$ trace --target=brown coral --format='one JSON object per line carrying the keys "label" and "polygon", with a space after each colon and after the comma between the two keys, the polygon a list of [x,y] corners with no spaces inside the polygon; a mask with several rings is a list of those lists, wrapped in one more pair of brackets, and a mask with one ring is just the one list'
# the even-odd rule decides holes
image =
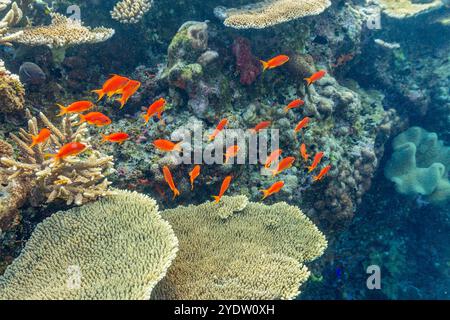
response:
{"label": "brown coral", "polygon": [[12,74],[6,69],[2,60],[0,60],[0,112],[9,113],[20,111],[24,109],[25,99],[25,90],[22,84],[19,79],[16,75]]}

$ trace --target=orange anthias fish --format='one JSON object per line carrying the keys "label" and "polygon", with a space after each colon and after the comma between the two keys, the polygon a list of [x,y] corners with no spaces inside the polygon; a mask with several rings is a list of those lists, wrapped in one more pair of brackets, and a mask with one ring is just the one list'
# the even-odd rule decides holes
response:
{"label": "orange anthias fish", "polygon": [[130,80],[128,78],[118,75],[114,75],[104,83],[102,89],[92,90],[92,92],[96,93],[98,96],[98,101],[99,101],[103,98],[105,94],[109,97],[117,93],[127,85]]}
{"label": "orange anthias fish", "polygon": [[271,165],[274,162],[281,156],[282,152],[282,150],[280,149],[275,149],[267,158],[265,164],[265,168],[268,169]]}
{"label": "orange anthias fish", "polygon": [[221,120],[213,133],[209,137],[209,141],[210,141],[214,140],[217,136],[225,127],[228,123],[228,119],[225,118]]}
{"label": "orange anthias fish", "polygon": [[92,112],[85,115],[79,114],[80,120],[76,125],[79,125],[85,122],[92,125],[96,125],[96,126],[100,127],[108,125],[112,123],[112,120],[107,116],[102,113],[98,112]]}
{"label": "orange anthias fish", "polygon": [[277,169],[273,170],[273,176],[275,176],[288,169],[291,168],[296,159],[293,157],[286,157],[279,162]]}
{"label": "orange anthias fish", "polygon": [[307,161],[309,157],[308,153],[307,155],[306,145],[303,143],[300,148],[300,152],[302,157],[304,160],[305,161]]}
{"label": "orange anthias fish", "polygon": [[35,136],[33,135],[31,136],[32,140],[32,144],[30,145],[30,149],[31,148],[39,144],[43,144],[44,143],[49,139],[51,135],[51,131],[49,129],[45,128],[44,128],[40,130],[40,132]]}
{"label": "orange anthias fish", "polygon": [[249,130],[253,133],[257,133],[262,130],[267,128],[271,125],[271,121],[262,121],[253,128]]}
{"label": "orange anthias fish", "polygon": [[225,164],[228,163],[229,159],[234,158],[238,153],[240,149],[241,148],[237,145],[233,145],[228,148],[225,154]]}
{"label": "orange anthias fish", "polygon": [[316,154],[314,158],[313,163],[312,165],[308,167],[308,172],[310,172],[312,171],[317,167],[324,155],[324,152],[320,152]]}
{"label": "orange anthias fish", "polygon": [[321,170],[319,174],[313,178],[313,181],[319,181],[328,173],[331,168],[331,165],[329,165],[327,166]]}
{"label": "orange anthias fish", "polygon": [[297,108],[304,105],[305,103],[304,101],[300,99],[296,99],[288,104],[284,109],[284,110],[286,113],[290,110],[296,108]]}
{"label": "orange anthias fish", "polygon": [[78,101],[73,103],[66,107],[60,104],[56,104],[58,105],[60,109],[60,114],[59,112],[58,116],[62,116],[66,114],[77,113],[81,113],[91,109],[93,106],[94,108],[94,103],[93,103],[89,101]]}
{"label": "orange anthias fish", "polygon": [[326,75],[326,71],[325,70],[321,70],[315,73],[310,77],[303,80],[307,81],[307,86],[309,86],[317,81],[321,79]]}
{"label": "orange anthias fish", "polygon": [[308,117],[306,117],[300,121],[295,128],[295,132],[298,132],[307,126],[308,126],[309,122],[310,122],[310,118]]}
{"label": "orange anthias fish", "polygon": [[213,196],[214,199],[217,204],[221,199],[222,197],[229,187],[232,177],[233,176],[227,176],[223,181],[221,187],[220,192],[218,196]]}
{"label": "orange anthias fish", "polygon": [[120,101],[121,105],[120,109],[122,109],[132,95],[140,88],[141,84],[141,82],[134,80],[130,80],[124,88],[120,90],[121,95],[122,94],[121,98],[116,99],[116,101]]}
{"label": "orange anthias fish", "polygon": [[263,66],[263,71],[268,70],[281,66],[287,62],[289,61],[289,57],[285,55],[279,55],[275,57],[266,62],[267,61],[260,60],[260,61]]}
{"label": "orange anthias fish", "polygon": [[165,180],[173,192],[173,199],[174,199],[181,194],[180,193],[178,189],[176,187],[174,183],[172,175],[168,167],[164,165],[163,169],[163,173]]}
{"label": "orange anthias fish", "polygon": [[264,200],[268,197],[279,192],[283,188],[284,184],[284,182],[283,181],[279,181],[277,182],[276,182],[269,188],[265,190],[261,190],[261,193],[262,191],[264,195],[262,199],[263,200]]}
{"label": "orange anthias fish", "polygon": [[166,101],[164,98],[160,98],[149,106],[147,112],[143,117],[145,119],[145,123],[148,123],[151,118],[156,114],[157,114],[158,119],[161,119],[162,115],[163,110],[164,112]]}
{"label": "orange anthias fish", "polygon": [[170,141],[163,139],[158,139],[153,142],[153,145],[158,149],[162,151],[168,152],[177,151],[182,151],[182,146],[181,148],[182,141],[177,143],[174,143]]}
{"label": "orange anthias fish", "polygon": [[194,182],[196,178],[200,175],[201,167],[200,165],[196,165],[190,173],[189,172],[191,186],[191,190],[195,189],[194,188]]}
{"label": "orange anthias fish", "polygon": [[107,141],[121,144],[129,139],[130,137],[127,133],[121,132],[116,132],[118,133],[114,133],[107,135],[102,134],[103,140],[103,142],[107,142]]}
{"label": "orange anthias fish", "polygon": [[78,142],[71,142],[62,146],[59,150],[57,154],[46,154],[46,157],[53,157],[55,160],[55,162],[59,162],[64,159],[70,156],[75,156],[85,151],[87,147],[85,144]]}

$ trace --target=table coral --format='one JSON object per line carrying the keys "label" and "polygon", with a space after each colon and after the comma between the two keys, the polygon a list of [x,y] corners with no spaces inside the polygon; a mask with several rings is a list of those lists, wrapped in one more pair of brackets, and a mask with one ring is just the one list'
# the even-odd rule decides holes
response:
{"label": "table coral", "polygon": [[169,224],[161,219],[156,202],[145,195],[124,191],[116,191],[116,194],[87,205],[56,213],[38,225],[18,258],[9,266],[0,280],[0,300],[9,299],[121,299],[148,299],[155,284],[164,276],[176,253],[178,242]]}
{"label": "table coral", "polygon": [[444,4],[442,0],[437,0],[427,1],[423,3],[418,3],[417,1],[405,0],[378,0],[378,2],[382,8],[385,14],[391,17],[400,19],[405,18],[412,17],[434,10],[441,8]]}

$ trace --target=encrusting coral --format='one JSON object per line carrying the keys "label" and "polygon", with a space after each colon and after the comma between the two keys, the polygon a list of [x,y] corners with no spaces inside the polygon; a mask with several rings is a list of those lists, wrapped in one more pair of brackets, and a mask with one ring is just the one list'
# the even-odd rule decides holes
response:
{"label": "encrusting coral", "polygon": [[116,191],[116,194],[90,204],[54,214],[38,225],[19,257],[9,266],[0,280],[0,299],[148,299],[154,286],[165,274],[176,254],[178,245],[177,240],[169,224],[160,217],[156,202],[147,196],[134,192]]}
{"label": "encrusting coral", "polygon": [[[59,128],[54,125],[43,113],[39,113],[39,119],[45,128],[49,129],[52,134],[50,139],[43,145],[37,145],[31,148],[31,135],[36,136],[39,130],[38,120],[27,112],[30,119],[28,123],[28,131],[21,129],[18,135],[11,134],[12,140],[16,143],[20,153],[17,160],[12,157],[1,157],[0,163],[7,168],[2,170],[9,175],[9,181],[19,178],[28,177],[32,186],[29,200],[34,205],[39,205],[46,201],[48,203],[60,199],[65,200],[69,205],[73,203],[80,205],[109,194],[109,182],[106,177],[112,172],[113,162],[113,157],[104,155],[98,151],[93,150],[89,142],[90,138],[86,124],[81,124],[75,131],[73,127],[74,118],[64,117]],[[45,153],[56,152],[61,146],[74,141],[81,142],[87,146],[87,151],[77,157],[69,157],[58,163],[52,159],[45,159]]]}
{"label": "encrusting coral", "polygon": [[308,16],[317,15],[326,10],[331,4],[330,0],[266,0],[258,3],[249,5],[239,8],[228,9],[223,7],[216,7],[215,12],[216,16],[224,20],[225,26],[241,29],[253,28],[258,29],[265,28],[285,22]]}
{"label": "encrusting coral", "polygon": [[448,173],[450,168],[450,147],[444,146],[443,141],[440,141],[435,133],[430,133],[419,127],[412,127],[395,138],[393,142],[394,153],[386,165],[385,170],[385,177],[395,183],[397,191],[402,194],[415,196],[420,195],[425,196],[425,200],[437,205],[446,205],[450,200],[450,182],[448,177]]}
{"label": "encrusting coral", "polygon": [[18,76],[10,73],[4,66],[4,62],[0,59],[0,112],[6,113],[10,113],[20,111],[24,109],[25,99],[25,89]]}
{"label": "encrusting coral", "polygon": [[143,17],[151,8],[154,0],[122,0],[117,3],[114,7],[111,13],[112,18],[122,23],[129,23],[131,24],[138,23]]}
{"label": "encrusting coral", "polygon": [[179,240],[179,252],[173,264],[169,269],[167,275],[155,288],[152,295],[152,299],[292,299],[298,295],[300,285],[308,279],[309,271],[303,263],[314,259],[321,255],[327,246],[327,242],[324,236],[308,218],[297,208],[284,203],[278,203],[272,206],[249,202],[246,196],[225,197],[221,199],[220,203],[210,202],[197,206],[180,207],[163,211],[161,216],[171,224]]}

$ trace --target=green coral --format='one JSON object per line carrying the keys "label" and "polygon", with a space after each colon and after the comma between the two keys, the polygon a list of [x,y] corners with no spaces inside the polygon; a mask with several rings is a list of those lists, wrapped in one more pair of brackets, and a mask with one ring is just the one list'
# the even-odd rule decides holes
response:
{"label": "green coral", "polygon": [[392,157],[388,162],[385,168],[385,177],[395,183],[397,191],[402,194],[414,196],[417,195],[423,195],[427,201],[433,204],[440,205],[445,205],[450,199],[450,183],[448,177],[448,173],[450,166],[450,147],[444,146],[444,142],[440,141],[435,133],[431,133],[419,127],[412,127],[395,138],[393,142],[393,147],[394,151]]}

